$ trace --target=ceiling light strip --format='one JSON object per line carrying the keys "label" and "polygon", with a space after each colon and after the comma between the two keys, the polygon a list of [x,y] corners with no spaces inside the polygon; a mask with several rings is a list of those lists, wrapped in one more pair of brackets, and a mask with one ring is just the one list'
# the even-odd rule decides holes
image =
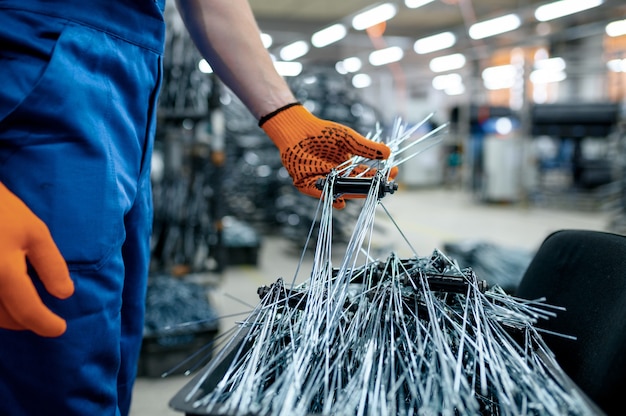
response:
{"label": "ceiling light strip", "polygon": [[560,0],[555,2],[540,6],[535,10],[535,18],[539,21],[543,22],[555,19],[590,9],[599,6],[603,3],[603,0]]}
{"label": "ceiling light strip", "polygon": [[395,16],[397,12],[397,8],[395,4],[391,3],[384,3],[375,7],[358,14],[353,18],[352,23],[353,28],[357,30],[364,30],[375,25],[389,20]]}
{"label": "ceiling light strip", "polygon": [[521,26],[521,18],[516,14],[512,13],[499,17],[473,24],[469,30],[469,35],[472,39],[477,40],[497,35],[517,29]]}

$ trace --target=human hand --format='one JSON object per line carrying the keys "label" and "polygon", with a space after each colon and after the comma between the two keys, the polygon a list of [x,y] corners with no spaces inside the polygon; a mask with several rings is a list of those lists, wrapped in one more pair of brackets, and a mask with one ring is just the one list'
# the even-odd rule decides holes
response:
{"label": "human hand", "polygon": [[[315,185],[319,178],[324,178],[335,168],[349,159],[354,155],[362,156],[369,159],[380,160],[389,158],[390,150],[385,144],[372,141],[367,139],[353,130],[340,124],[315,117],[299,103],[294,103],[281,108],[260,119],[259,125],[276,145],[281,153],[282,162],[292,178],[294,185],[300,192],[317,198],[321,198],[321,191]],[[348,196],[337,198],[333,204],[335,208],[341,209],[345,207],[345,198],[354,198],[358,196]],[[391,176],[395,176],[398,170],[394,168]],[[375,174],[375,170],[367,173]]]}
{"label": "human hand", "polygon": [[13,330],[30,330],[44,337],[58,337],[66,331],[66,322],[47,308],[42,301],[27,271],[26,258],[30,261],[48,292],[57,298],[64,299],[73,294],[74,287],[66,264],[54,242],[46,225],[16,196],[0,182],[0,327]]}

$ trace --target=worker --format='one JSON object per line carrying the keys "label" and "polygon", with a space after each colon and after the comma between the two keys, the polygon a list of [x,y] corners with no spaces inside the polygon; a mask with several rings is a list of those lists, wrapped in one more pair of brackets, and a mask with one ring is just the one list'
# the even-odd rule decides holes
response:
{"label": "worker", "polygon": [[[0,415],[124,415],[128,414],[142,336],[152,217],[152,205],[149,175],[165,32],[163,13],[165,0],[0,0],[0,202]],[[388,147],[368,140],[345,126],[316,118],[298,103],[274,66],[260,39],[259,30],[247,0],[179,0],[178,8],[196,45],[224,83],[237,94],[278,148],[297,189],[312,196],[321,196],[314,185],[317,179],[354,154],[373,159],[389,157]],[[340,209],[346,202],[338,199],[333,205]]]}

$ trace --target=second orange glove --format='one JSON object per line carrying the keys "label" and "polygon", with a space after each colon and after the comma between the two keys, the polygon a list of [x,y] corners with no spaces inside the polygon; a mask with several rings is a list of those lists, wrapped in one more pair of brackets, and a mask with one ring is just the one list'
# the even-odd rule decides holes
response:
{"label": "second orange glove", "polygon": [[0,182],[0,328],[16,330],[30,330],[44,337],[58,337],[66,331],[66,321],[54,313],[44,305],[27,271],[26,256],[30,260],[46,289],[57,298],[64,299],[73,294],[74,288],[67,266],[54,242],[46,225],[16,196]]}
{"label": "second orange glove", "polygon": [[[391,150],[384,144],[372,141],[367,139],[350,128],[337,123],[317,118],[299,103],[294,103],[283,107],[261,118],[258,124],[266,133],[278,148],[281,154],[282,162],[292,178],[295,187],[303,193],[317,198],[321,197],[321,191],[314,186],[319,178],[324,178],[336,167],[355,155],[362,156],[369,159],[380,160],[388,158]],[[337,198],[332,206],[339,209],[345,207],[345,198]]]}

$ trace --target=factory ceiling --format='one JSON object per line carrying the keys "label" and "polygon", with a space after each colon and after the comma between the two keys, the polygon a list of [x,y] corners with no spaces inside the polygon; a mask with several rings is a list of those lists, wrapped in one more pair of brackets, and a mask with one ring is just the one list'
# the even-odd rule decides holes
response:
{"label": "factory ceiling", "polygon": [[[349,29],[348,36],[337,43],[321,48],[312,47],[306,55],[298,60],[306,66],[321,64],[333,65],[337,61],[354,55],[366,63],[370,52],[388,46],[400,46],[405,52],[400,65],[420,79],[428,69],[428,62],[434,57],[462,51],[469,60],[478,61],[499,49],[533,45],[549,47],[554,43],[571,41],[579,38],[602,33],[607,22],[626,18],[626,3],[622,0],[604,0],[602,5],[586,11],[546,22],[539,22],[534,17],[534,11],[539,6],[550,2],[542,0],[437,0],[415,9],[408,8],[403,1],[395,1],[398,11],[395,17],[387,22],[382,37],[373,38],[364,31],[357,31],[350,27],[352,17],[358,13],[381,3],[368,0],[249,0],[262,30],[273,37],[273,45],[269,48],[271,52],[277,54],[281,47],[297,40],[309,41],[314,32],[336,23],[344,23]],[[518,29],[486,39],[474,40],[468,36],[468,29],[473,23],[516,12],[523,22]],[[417,39],[450,30],[457,36],[457,44],[452,48],[420,56],[413,51],[413,44]],[[363,69],[371,72],[389,70],[384,67]]]}

